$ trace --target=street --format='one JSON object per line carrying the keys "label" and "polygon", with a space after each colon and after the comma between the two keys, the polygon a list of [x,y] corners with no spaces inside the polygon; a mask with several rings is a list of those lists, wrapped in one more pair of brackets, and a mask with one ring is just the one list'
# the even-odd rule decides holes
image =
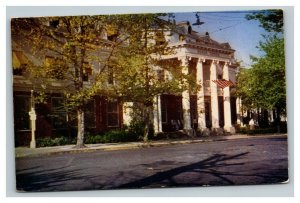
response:
{"label": "street", "polygon": [[257,137],[257,138],[211,142],[188,144],[125,150],[86,152],[87,153],[53,155],[47,156],[19,158],[16,159],[16,172],[17,190],[22,191],[69,191],[103,189],[148,188],[202,186],[239,185],[268,184],[283,182],[288,180],[288,168],[287,137],[277,137],[263,138]]}

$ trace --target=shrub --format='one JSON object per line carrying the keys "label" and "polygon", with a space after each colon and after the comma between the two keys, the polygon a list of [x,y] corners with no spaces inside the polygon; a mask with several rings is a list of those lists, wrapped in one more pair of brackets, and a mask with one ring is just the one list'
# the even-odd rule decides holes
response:
{"label": "shrub", "polygon": [[139,135],[128,130],[112,130],[100,135],[87,135],[85,138],[85,143],[87,144],[106,143],[126,142],[134,141],[138,141],[139,139]]}
{"label": "shrub", "polygon": [[128,128],[128,132],[132,134],[132,136],[143,138],[142,137],[144,133],[144,130],[145,126],[144,122],[140,121],[132,121],[129,126]]}
{"label": "shrub", "polygon": [[240,127],[237,131],[237,133],[246,134],[252,135],[259,134],[277,133],[277,131],[278,131],[276,127],[264,128],[259,128],[251,130],[247,127]]}
{"label": "shrub", "polygon": [[37,147],[45,147],[58,146],[70,144],[75,144],[77,140],[65,137],[61,136],[63,137],[50,138],[52,137],[46,137],[37,139]]}

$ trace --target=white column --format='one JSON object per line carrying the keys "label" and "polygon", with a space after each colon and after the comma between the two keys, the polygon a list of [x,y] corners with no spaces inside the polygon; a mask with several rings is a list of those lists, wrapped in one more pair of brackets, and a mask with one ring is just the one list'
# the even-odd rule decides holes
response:
{"label": "white column", "polygon": [[[190,107],[190,97],[189,92],[188,90],[184,90],[182,93],[182,99],[183,117],[183,128],[188,134],[191,133],[192,128],[191,127]],[[182,66],[182,74],[187,75],[189,71],[188,68],[188,60],[185,56],[184,58],[181,58]],[[186,80],[185,82],[187,82]]]}
{"label": "white column", "polygon": [[162,132],[162,127],[161,110],[161,97],[162,96],[158,95],[154,97],[153,108],[153,112],[154,116],[153,120],[154,126],[154,132],[157,133]]}
{"label": "white column", "polygon": [[205,97],[204,90],[204,86],[203,67],[203,62],[205,62],[205,60],[199,58],[198,61],[196,68],[196,73],[197,71],[196,78],[197,84],[201,86],[200,90],[197,93],[197,104],[198,122],[198,129],[201,130],[205,129],[206,128],[205,111],[205,104],[204,95]]}
{"label": "white column", "polygon": [[133,102],[124,102],[123,105],[123,124],[127,126],[129,126],[132,120],[132,114],[133,106]]}
{"label": "white column", "polygon": [[269,121],[272,122],[274,122],[273,110],[271,109],[269,110],[268,111],[269,117]]}
{"label": "white column", "polygon": [[238,123],[241,127],[243,126],[242,121],[242,113],[241,104],[241,100],[242,99],[238,98],[236,100],[236,105],[237,119],[237,125]]}
{"label": "white column", "polygon": [[213,60],[211,64],[210,71],[210,80],[211,98],[211,104],[212,122],[212,128],[219,128],[219,112],[218,97],[218,93],[217,84],[212,81],[217,79],[217,67],[218,61],[214,60]]}
{"label": "white column", "polygon": [[29,113],[30,118],[31,122],[31,137],[30,148],[36,148],[35,132],[36,130],[36,113],[34,107],[32,107],[30,112]]}
{"label": "white column", "polygon": [[[230,132],[233,133],[232,121],[231,116],[231,112],[230,95],[230,87],[226,87],[223,89],[223,93],[224,109],[224,129],[226,132]],[[225,62],[225,64],[223,68],[223,79],[227,80],[231,79],[229,77],[229,67],[227,62]]]}

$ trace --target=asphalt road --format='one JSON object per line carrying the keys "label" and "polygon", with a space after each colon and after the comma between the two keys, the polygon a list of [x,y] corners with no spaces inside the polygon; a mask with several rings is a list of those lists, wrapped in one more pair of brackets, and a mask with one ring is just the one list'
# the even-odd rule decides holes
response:
{"label": "asphalt road", "polygon": [[287,140],[283,137],[275,137],[271,138],[257,138],[190,144],[168,146],[126,150],[110,151],[102,151],[74,154],[55,155],[29,158],[16,158],[16,178],[18,191],[68,191],[102,189],[137,188],[171,187],[238,185],[267,184],[280,183],[288,180],[288,171]]}

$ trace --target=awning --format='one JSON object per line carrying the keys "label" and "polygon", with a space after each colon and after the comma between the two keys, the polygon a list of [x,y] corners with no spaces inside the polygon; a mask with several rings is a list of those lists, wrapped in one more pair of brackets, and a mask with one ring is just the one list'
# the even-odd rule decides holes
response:
{"label": "awning", "polygon": [[28,60],[27,58],[22,51],[13,51],[12,54],[12,60],[13,68],[18,69],[19,67],[20,69],[22,65],[28,64]]}
{"label": "awning", "polygon": [[235,86],[235,85],[231,80],[219,79],[217,80],[212,80],[213,82],[217,84],[217,86],[218,86],[223,89],[227,87]]}

